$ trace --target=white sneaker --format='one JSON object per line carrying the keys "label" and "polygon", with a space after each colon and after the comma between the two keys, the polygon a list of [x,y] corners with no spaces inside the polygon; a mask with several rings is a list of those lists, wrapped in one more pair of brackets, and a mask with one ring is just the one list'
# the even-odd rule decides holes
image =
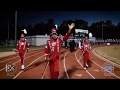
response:
{"label": "white sneaker", "polygon": [[88,67],[88,64],[86,62],[86,67]]}
{"label": "white sneaker", "polygon": [[23,71],[25,67],[24,66],[23,64],[21,67],[21,68]]}
{"label": "white sneaker", "polygon": [[86,70],[86,67],[83,68]]}

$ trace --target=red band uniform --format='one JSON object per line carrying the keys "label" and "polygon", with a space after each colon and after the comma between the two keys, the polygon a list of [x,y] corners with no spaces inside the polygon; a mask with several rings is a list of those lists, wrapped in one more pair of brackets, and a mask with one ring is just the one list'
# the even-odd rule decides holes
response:
{"label": "red band uniform", "polygon": [[[63,41],[65,41],[69,38],[70,34],[68,31],[65,36],[64,35],[63,40],[59,38],[55,39],[51,39],[47,41],[47,44],[45,48],[45,53],[46,57],[50,57],[49,68],[50,66],[50,75],[51,79],[58,79],[59,73],[59,68],[60,58],[60,54],[61,50],[60,52],[61,46]],[[51,35],[52,34],[56,33],[57,35],[56,30],[56,28],[55,30],[53,27],[52,31]]]}
{"label": "red band uniform", "polygon": [[[30,45],[24,37],[24,34],[21,34],[21,38],[18,42],[17,47],[16,45],[16,49],[19,53],[19,54],[21,61],[21,69],[24,69],[24,60],[26,53],[27,52],[28,52],[29,47],[30,49]],[[22,38],[23,38],[23,39],[22,40]]]}
{"label": "red band uniform", "polygon": [[84,38],[86,39],[84,40],[81,50],[82,48],[83,58],[83,66],[85,70],[86,68],[86,66],[87,68],[90,62],[90,58],[89,51],[91,50],[91,46],[88,40],[88,38]]}

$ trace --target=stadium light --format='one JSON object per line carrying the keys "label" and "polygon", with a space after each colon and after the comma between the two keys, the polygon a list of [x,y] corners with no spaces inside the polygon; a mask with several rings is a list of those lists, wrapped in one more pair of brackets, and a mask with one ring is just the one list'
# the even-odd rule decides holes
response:
{"label": "stadium light", "polygon": [[93,35],[90,31],[89,36],[90,37],[94,36]]}

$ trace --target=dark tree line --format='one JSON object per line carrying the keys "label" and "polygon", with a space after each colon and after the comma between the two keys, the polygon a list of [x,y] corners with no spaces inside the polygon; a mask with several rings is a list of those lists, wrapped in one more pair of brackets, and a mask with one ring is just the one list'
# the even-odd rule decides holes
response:
{"label": "dark tree line", "polygon": [[[57,29],[58,34],[66,35],[64,34],[67,32],[68,28],[68,23],[75,22],[76,25],[75,26],[73,29],[82,29],[89,30],[89,32],[93,33],[93,36],[99,38],[101,38],[102,37],[102,33],[103,33],[103,39],[110,39],[108,38],[114,39],[118,39],[120,34],[120,23],[117,24],[119,25],[114,25],[111,20],[102,21],[91,23],[93,24],[89,26],[87,21],[85,21],[81,19],[77,19],[73,20],[63,20],[63,21],[59,27],[58,25],[58,31]],[[20,34],[21,34],[23,29],[26,28],[28,32],[27,36],[38,35],[43,35],[48,34],[48,36],[51,32],[51,30],[54,26],[55,27],[54,19],[51,18],[50,20],[49,18],[47,23],[41,22],[36,23],[34,26],[30,25],[25,26],[24,24],[18,24],[17,27],[17,37],[19,40]],[[7,38],[8,40],[8,23],[4,23],[8,21],[8,19],[6,19],[6,21],[1,18],[2,22],[0,25],[0,40],[5,40]],[[15,28],[14,19],[10,19],[12,20],[9,20],[9,39],[13,39],[15,38],[14,34],[15,36]],[[73,35],[75,34],[75,30],[72,31]]]}
{"label": "dark tree line", "polygon": [[92,32],[95,37],[100,38],[102,37],[102,32],[103,34],[103,39],[119,39],[120,37],[119,38],[120,32],[120,23],[117,24],[119,25],[114,26],[116,25],[112,24],[112,21],[108,20],[104,21],[102,21],[94,23],[89,27],[89,31]]}
{"label": "dark tree line", "polygon": [[[74,22],[76,24],[74,28],[72,29],[82,29],[89,30],[89,33],[90,31],[93,35],[93,36],[101,39],[102,37],[102,32],[103,34],[103,39],[119,39],[120,37],[119,38],[120,32],[120,23],[117,23],[119,24],[115,26],[112,22],[111,20],[102,21],[98,22],[94,22],[92,25],[88,26],[88,22],[81,19],[77,19],[75,20],[63,20],[63,21],[60,26],[59,26],[57,31],[59,35],[60,34],[65,35],[68,30],[68,23],[71,24],[69,23]],[[20,30],[24,28],[26,28],[28,30],[28,34],[26,34],[30,36],[33,35],[45,35],[45,34],[49,35],[51,33],[51,29],[53,28],[55,24],[53,19],[48,19],[48,22],[47,23],[41,22],[42,23],[37,23],[35,26],[29,25],[26,27],[24,26],[19,29],[18,27],[19,31]],[[72,31],[73,35],[75,34],[75,30]]]}

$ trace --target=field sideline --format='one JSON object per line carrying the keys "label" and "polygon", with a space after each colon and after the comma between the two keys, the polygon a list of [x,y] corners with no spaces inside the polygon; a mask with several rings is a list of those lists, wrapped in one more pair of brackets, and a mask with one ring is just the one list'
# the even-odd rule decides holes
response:
{"label": "field sideline", "polygon": [[[0,52],[8,52],[13,51],[14,48],[15,50],[15,46],[8,46],[10,47],[6,46],[0,46]],[[30,47],[31,51],[33,49],[41,48],[44,48],[44,46],[32,46]]]}
{"label": "field sideline", "polygon": [[99,47],[95,49],[95,52],[101,56],[107,59],[109,59],[109,60],[114,62],[120,65],[120,46],[111,45],[109,46]]}

